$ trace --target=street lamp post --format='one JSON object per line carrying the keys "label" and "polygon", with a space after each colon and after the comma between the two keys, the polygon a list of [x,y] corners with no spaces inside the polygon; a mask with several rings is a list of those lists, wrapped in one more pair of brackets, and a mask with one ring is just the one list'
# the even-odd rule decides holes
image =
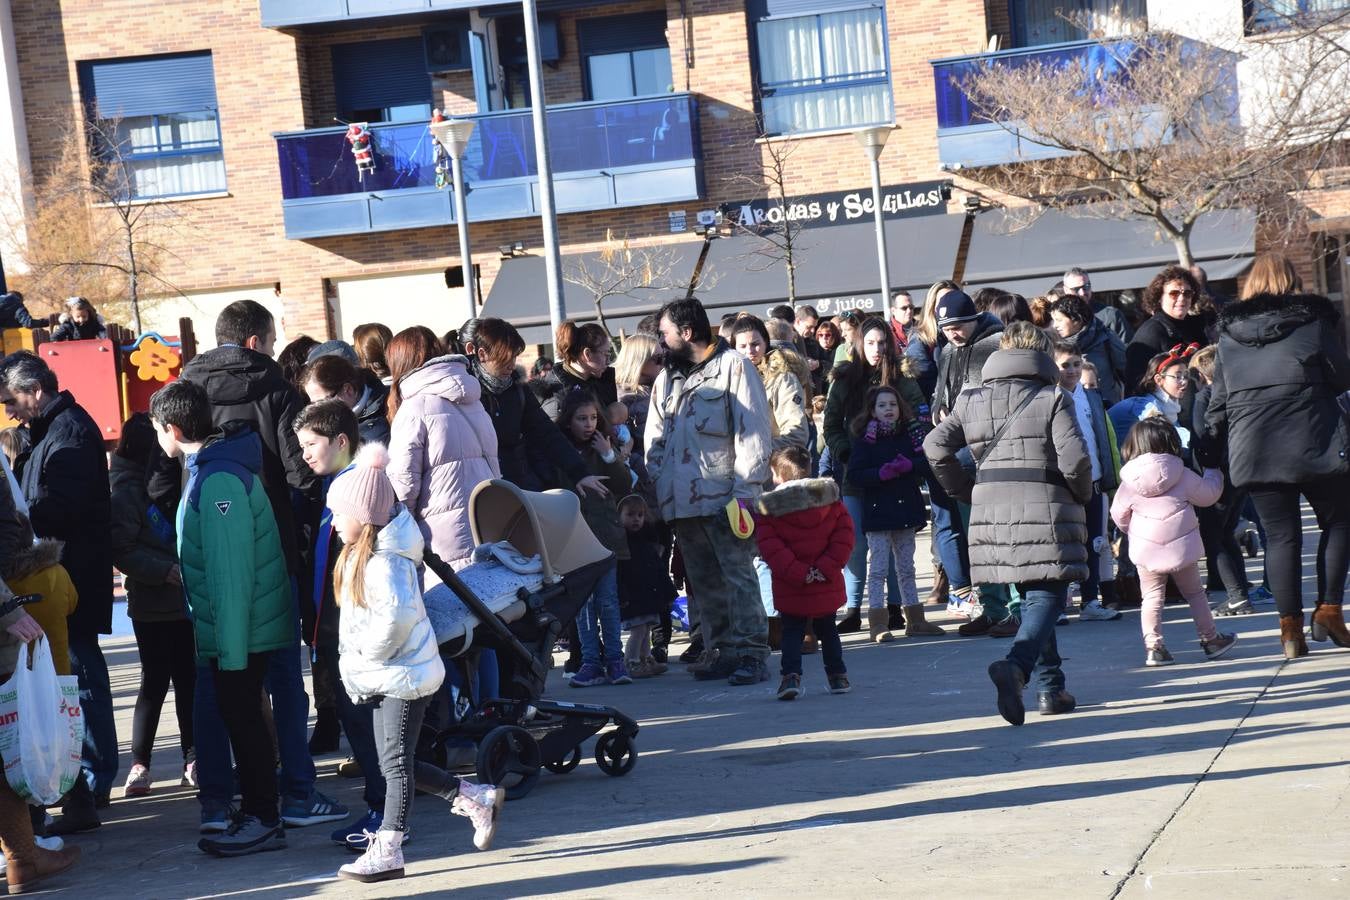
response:
{"label": "street lamp post", "polygon": [[891,327],[891,289],[884,224],[879,159],[890,133],[895,129],[895,125],[881,125],[855,131],[855,136],[869,157],[871,164],[871,170],[875,228],[881,290],[882,310],[887,328]]}
{"label": "street lamp post", "polygon": [[563,293],[562,268],[549,153],[546,114],[546,100],[543,88],[536,0],[523,0],[522,8],[527,56],[528,79],[531,98],[531,108],[537,169],[544,258],[552,337],[566,316]]}
{"label": "street lamp post", "polygon": [[469,226],[462,160],[476,123],[472,120],[462,119],[449,119],[431,125],[432,136],[451,158],[454,198],[460,257],[464,281],[470,301],[470,314],[477,315],[477,280],[473,271],[468,230]]}

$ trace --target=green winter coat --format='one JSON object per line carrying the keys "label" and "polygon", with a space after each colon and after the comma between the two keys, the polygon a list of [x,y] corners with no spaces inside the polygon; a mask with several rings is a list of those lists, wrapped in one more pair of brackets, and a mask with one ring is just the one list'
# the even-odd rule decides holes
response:
{"label": "green winter coat", "polygon": [[190,477],[178,513],[178,548],[183,578],[193,619],[199,660],[216,660],[220,670],[241,670],[247,667],[248,655],[297,646],[297,614],[275,518],[258,474],[262,465],[261,440],[249,426],[231,423],[186,461]]}

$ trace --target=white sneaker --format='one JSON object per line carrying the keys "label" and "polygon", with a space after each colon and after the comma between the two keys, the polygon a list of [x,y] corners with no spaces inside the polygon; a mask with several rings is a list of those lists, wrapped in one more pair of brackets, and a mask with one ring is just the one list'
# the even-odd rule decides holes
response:
{"label": "white sneaker", "polygon": [[373,833],[367,831],[367,850],[355,861],[339,868],[339,878],[367,883],[396,879],[404,876],[404,861],[402,851],[402,832],[391,831],[382,829]]}
{"label": "white sneaker", "polygon": [[51,836],[47,837],[41,836],[35,836],[34,841],[37,846],[43,849],[54,852],[64,849],[64,840],[59,836]]}
{"label": "white sneaker", "polygon": [[139,763],[132,766],[124,786],[124,797],[130,797],[147,796],[151,791],[152,781],[147,767]]}
{"label": "white sneaker", "polygon": [[459,792],[452,802],[452,812],[469,818],[475,829],[474,838],[475,847],[480,850],[487,850],[491,848],[500,811],[505,800],[505,790],[487,785],[478,785],[460,778],[459,785]]}
{"label": "white sneaker", "polygon": [[1080,621],[1112,621],[1122,618],[1122,613],[1118,610],[1113,610],[1103,607],[1099,600],[1093,600],[1082,607],[1079,614]]}

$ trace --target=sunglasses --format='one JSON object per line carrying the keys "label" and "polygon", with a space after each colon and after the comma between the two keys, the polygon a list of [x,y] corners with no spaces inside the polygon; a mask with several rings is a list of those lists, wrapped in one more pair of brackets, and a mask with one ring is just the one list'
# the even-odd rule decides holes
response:
{"label": "sunglasses", "polygon": [[915,307],[911,305],[905,305],[903,306],[897,306],[893,307],[894,311],[899,312],[913,312],[915,309]]}
{"label": "sunglasses", "polygon": [[1190,299],[1195,296],[1195,292],[1189,289],[1184,289],[1182,290],[1170,290],[1166,292],[1166,296],[1170,299],[1177,299],[1181,298]]}

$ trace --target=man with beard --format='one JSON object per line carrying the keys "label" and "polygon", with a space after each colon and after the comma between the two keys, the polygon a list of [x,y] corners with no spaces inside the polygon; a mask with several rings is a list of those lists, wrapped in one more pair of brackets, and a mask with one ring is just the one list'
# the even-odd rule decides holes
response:
{"label": "man with beard", "polygon": [[751,364],[722,340],[714,339],[705,310],[696,298],[668,303],[660,313],[659,328],[669,361],[654,383],[645,434],[646,460],[664,520],[672,524],[684,559],[691,603],[697,604],[707,636],[710,655],[694,675],[701,680],[727,679],[733,685],[753,685],[767,679],[767,623],[752,560],[758,550],[751,536],[736,526],[750,520],[749,507],[769,477],[768,463],[771,447],[770,410],[763,382]]}

